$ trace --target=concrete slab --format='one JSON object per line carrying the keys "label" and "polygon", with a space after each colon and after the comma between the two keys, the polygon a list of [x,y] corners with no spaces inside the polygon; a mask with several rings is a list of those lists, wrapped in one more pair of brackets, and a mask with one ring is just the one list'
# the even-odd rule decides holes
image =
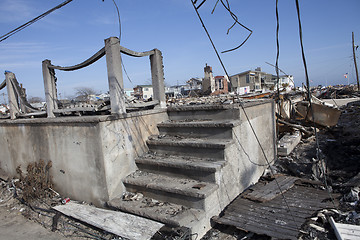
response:
{"label": "concrete slab", "polygon": [[287,134],[280,139],[278,145],[277,151],[279,156],[286,156],[290,154],[293,150],[299,143],[301,140],[301,135],[300,131],[297,131],[293,134]]}

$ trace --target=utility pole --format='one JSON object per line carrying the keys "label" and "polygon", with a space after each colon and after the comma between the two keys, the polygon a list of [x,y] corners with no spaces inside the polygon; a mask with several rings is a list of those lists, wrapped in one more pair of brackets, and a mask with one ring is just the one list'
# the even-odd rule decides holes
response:
{"label": "utility pole", "polygon": [[355,49],[354,36],[354,32],[352,32],[352,39],[353,55],[354,61],[356,73],[357,83],[357,87],[358,91],[360,91],[359,82],[359,78],[356,59]]}

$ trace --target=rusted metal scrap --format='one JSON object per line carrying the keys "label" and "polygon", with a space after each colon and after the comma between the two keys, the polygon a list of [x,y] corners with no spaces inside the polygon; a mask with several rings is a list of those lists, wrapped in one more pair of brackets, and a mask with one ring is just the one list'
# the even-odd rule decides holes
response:
{"label": "rusted metal scrap", "polygon": [[308,121],[313,121],[317,124],[327,127],[332,127],[336,125],[338,121],[341,114],[341,112],[339,109],[316,103],[312,102],[312,110],[311,110],[309,102],[305,101],[302,101],[297,104],[296,108],[299,114],[303,117]]}

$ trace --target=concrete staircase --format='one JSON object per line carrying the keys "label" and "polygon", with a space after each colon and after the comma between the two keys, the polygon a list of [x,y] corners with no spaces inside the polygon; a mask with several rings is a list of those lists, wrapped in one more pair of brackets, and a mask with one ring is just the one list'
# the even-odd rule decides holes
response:
{"label": "concrete staircase", "polygon": [[[149,152],[136,160],[138,170],[124,179],[123,183],[128,191],[133,193],[129,199],[113,199],[107,203],[110,207],[159,221],[174,227],[187,227],[191,229],[192,233],[196,233],[199,239],[211,228],[210,221],[211,217],[219,214],[243,189],[238,187],[239,176],[234,177],[234,168],[240,166],[235,166],[231,161],[239,162],[236,144],[233,135],[233,129],[240,124],[240,115],[239,108],[224,105],[222,106],[187,106],[168,109],[169,121],[158,124],[159,135],[150,137],[147,141]],[[135,193],[141,193],[139,198]]]}

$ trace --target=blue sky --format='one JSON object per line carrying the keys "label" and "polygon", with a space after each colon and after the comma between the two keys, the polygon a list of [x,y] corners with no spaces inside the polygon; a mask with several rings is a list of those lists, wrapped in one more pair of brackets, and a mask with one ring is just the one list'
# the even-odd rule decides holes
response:
{"label": "blue sky", "polygon": [[[66,6],[4,41],[0,43],[0,72],[7,70],[15,73],[19,82],[23,83],[29,96],[44,96],[41,63],[43,59],[50,59],[54,65],[68,66],[76,64],[86,59],[104,46],[104,38],[120,35],[115,7],[112,0],[75,0]],[[155,1],[135,0],[116,0],[121,14],[122,30],[121,45],[136,51],[145,51],[157,48],[163,52],[165,80],[168,85],[182,84],[192,77],[203,77],[203,69],[206,63],[213,67],[214,75],[225,75],[189,0],[159,0]],[[355,82],[354,67],[352,59],[351,32],[355,33],[356,44],[360,46],[360,0],[300,0],[305,52],[308,64],[309,75],[313,85],[338,84],[348,84],[343,75],[348,72],[350,82]],[[241,23],[253,30],[253,34],[245,45],[238,50],[221,55],[230,75],[259,67],[270,73],[275,73],[274,68],[264,62],[275,63],[276,49],[275,31],[276,27],[275,8],[275,0],[229,0],[232,10],[238,17]],[[280,28],[280,54],[279,67],[287,73],[294,75],[295,82],[298,86],[305,81],[300,49],[295,0],[279,0]],[[227,36],[226,32],[233,20],[219,3],[214,14],[210,14],[216,0],[208,0],[199,10],[219,51],[234,47],[246,39],[247,31],[239,27],[234,27]],[[64,1],[62,0],[0,0],[0,36]],[[72,95],[76,87],[91,87],[100,92],[108,91],[105,57],[88,68],[72,72],[56,72],[58,79],[58,91],[62,97]],[[131,82],[124,76],[125,87],[130,88],[138,84],[147,84],[151,82],[149,58],[133,58],[123,55],[123,60]]]}

